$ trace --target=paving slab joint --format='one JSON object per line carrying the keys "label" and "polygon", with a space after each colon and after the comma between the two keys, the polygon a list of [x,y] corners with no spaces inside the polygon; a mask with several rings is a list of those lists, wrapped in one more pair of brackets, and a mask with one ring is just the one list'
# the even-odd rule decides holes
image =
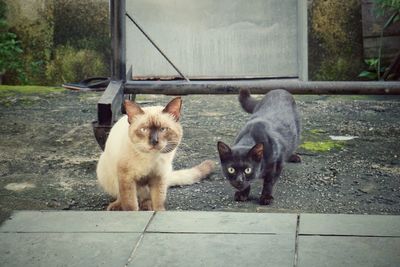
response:
{"label": "paving slab joint", "polygon": [[295,243],[294,260],[294,267],[297,267],[298,265],[298,252],[299,236],[300,219],[300,214],[297,214],[296,233],[295,231]]}
{"label": "paving slab joint", "polygon": [[135,254],[141,243],[144,237],[144,232],[145,234],[154,217],[157,212],[154,212],[150,218],[143,231],[140,235],[139,239],[136,243],[136,244],[133,249],[128,259],[126,265],[125,263],[125,267],[128,266],[133,259]]}

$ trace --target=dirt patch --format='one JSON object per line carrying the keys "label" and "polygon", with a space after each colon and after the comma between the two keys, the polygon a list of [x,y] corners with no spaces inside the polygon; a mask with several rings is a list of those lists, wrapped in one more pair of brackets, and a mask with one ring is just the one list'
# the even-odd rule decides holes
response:
{"label": "dirt patch", "polygon": [[[233,202],[233,190],[220,173],[219,164],[215,173],[202,182],[192,186],[171,188],[168,194],[167,210],[216,210],[266,212],[299,212],[377,214],[400,214],[400,119],[400,97],[352,97],[296,96],[302,119],[303,133],[302,142],[341,142],[324,150],[308,150],[301,147],[299,151],[304,161],[300,164],[287,164],[276,187],[275,200],[271,206],[258,206],[258,199],[262,185],[258,180],[252,187],[250,202]],[[95,175],[96,163],[101,151],[94,138],[91,123],[96,117],[96,103],[102,93],[61,91],[31,96],[17,93],[0,96],[0,207],[2,221],[11,210],[28,209],[89,210],[103,210],[111,199],[98,188]],[[177,169],[192,166],[208,158],[218,162],[216,144],[219,139],[231,145],[236,134],[248,117],[240,108],[235,96],[185,96],[182,121],[185,134],[174,165]],[[171,98],[163,96],[139,96],[144,105],[165,104]],[[354,136],[358,138],[345,141],[332,141],[331,136]]]}

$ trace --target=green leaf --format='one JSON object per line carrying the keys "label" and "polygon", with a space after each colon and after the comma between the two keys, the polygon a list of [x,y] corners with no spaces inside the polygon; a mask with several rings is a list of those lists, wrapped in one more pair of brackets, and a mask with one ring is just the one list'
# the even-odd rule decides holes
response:
{"label": "green leaf", "polygon": [[379,59],[371,58],[373,59],[368,59],[364,60],[367,65],[371,67],[373,67],[377,66],[377,65],[379,61]]}
{"label": "green leaf", "polygon": [[371,79],[373,80],[377,79],[377,74],[369,71],[362,71],[358,76],[358,77]]}

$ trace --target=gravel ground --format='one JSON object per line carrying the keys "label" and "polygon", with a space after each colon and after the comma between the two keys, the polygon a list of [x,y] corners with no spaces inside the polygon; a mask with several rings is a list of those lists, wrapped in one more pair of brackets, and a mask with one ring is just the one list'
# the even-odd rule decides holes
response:
{"label": "gravel ground", "polygon": [[[222,178],[218,164],[216,170],[210,177],[195,185],[168,189],[167,210],[183,210],[263,212],[353,213],[358,214],[400,214],[400,119],[400,97],[330,96],[295,96],[302,116],[303,132],[302,139],[305,146],[311,142],[326,142],[334,147],[329,150],[299,149],[303,162],[299,164],[286,163],[281,178],[275,188],[275,202],[270,206],[258,206],[258,200],[262,184],[257,180],[252,187],[250,202],[233,202],[233,188]],[[101,151],[94,138],[91,123],[96,117],[96,103],[102,92],[83,92],[61,91],[47,94],[0,94],[0,221],[5,219],[12,210],[43,209],[68,210],[104,210],[111,199],[97,187],[95,173],[96,163]],[[218,161],[216,146],[218,139],[231,144],[236,134],[249,116],[240,109],[236,96],[184,96],[183,101],[183,115],[181,120],[184,130],[184,137],[175,161],[176,169],[189,167],[207,159]],[[171,97],[146,95],[137,98],[144,105],[166,104]],[[348,141],[330,142],[330,135],[358,137]]]}

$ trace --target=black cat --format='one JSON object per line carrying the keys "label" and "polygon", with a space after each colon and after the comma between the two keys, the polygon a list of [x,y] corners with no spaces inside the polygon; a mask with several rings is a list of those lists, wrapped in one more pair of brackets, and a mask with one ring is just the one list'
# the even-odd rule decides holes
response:
{"label": "black cat", "polygon": [[278,89],[269,92],[260,100],[251,97],[249,90],[241,90],[239,96],[239,101],[243,109],[252,115],[237,136],[231,148],[220,140],[217,145],[221,163],[222,170],[224,175],[237,190],[234,197],[235,201],[246,201],[250,192],[250,180],[257,178],[263,179],[263,187],[260,199],[260,205],[267,205],[271,203],[273,199],[273,187],[277,180],[282,170],[283,165],[285,161],[296,162],[301,162],[300,157],[294,153],[298,146],[300,141],[300,119],[293,96],[285,90]]}

